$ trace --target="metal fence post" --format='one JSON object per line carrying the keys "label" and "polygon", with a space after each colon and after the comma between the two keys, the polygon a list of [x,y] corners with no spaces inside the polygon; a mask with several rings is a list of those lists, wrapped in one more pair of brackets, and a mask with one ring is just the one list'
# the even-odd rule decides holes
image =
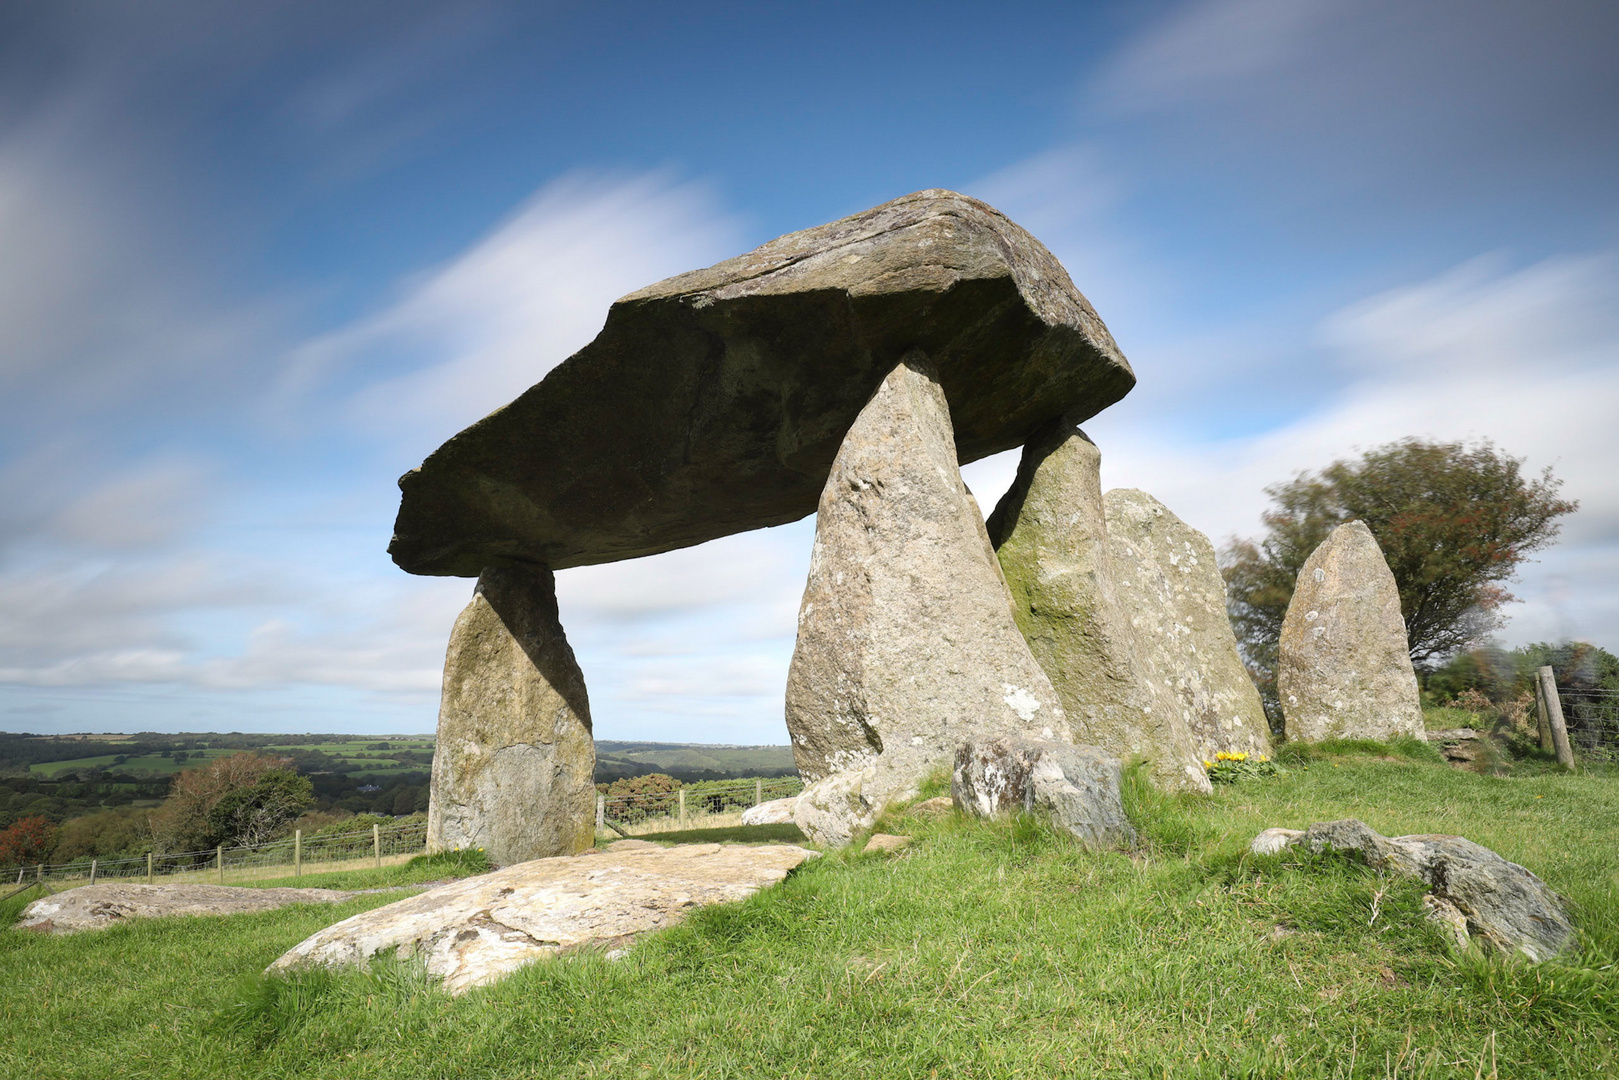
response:
{"label": "metal fence post", "polygon": [[381,869],[380,829],[378,823],[373,823],[372,830],[374,861],[376,869]]}
{"label": "metal fence post", "polygon": [[302,829],[296,829],[294,837],[294,862],[295,876],[301,876],[302,870]]}
{"label": "metal fence post", "polygon": [[223,886],[224,880],[223,845],[221,843],[216,850],[216,859],[218,879],[219,883]]}
{"label": "metal fence post", "polygon": [[154,868],[153,852],[149,851],[146,855],[146,884],[153,884]]}
{"label": "metal fence post", "polygon": [[1575,764],[1567,733],[1566,726],[1556,685],[1553,669],[1550,665],[1539,668],[1539,680],[1542,687],[1543,698],[1546,703],[1546,716],[1551,732],[1553,746],[1559,764],[1567,768],[1573,768]]}
{"label": "metal fence post", "polygon": [[682,787],[678,792],[679,820],[681,827],[685,828],[687,821],[686,794],[686,790]]}

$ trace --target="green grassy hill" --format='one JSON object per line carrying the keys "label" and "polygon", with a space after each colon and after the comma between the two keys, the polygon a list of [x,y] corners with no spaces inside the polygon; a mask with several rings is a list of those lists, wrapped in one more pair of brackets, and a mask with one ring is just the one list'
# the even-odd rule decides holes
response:
{"label": "green grassy hill", "polygon": [[733,746],[729,745],[634,742],[599,740],[596,744],[597,757],[596,780],[600,782],[654,772],[665,773],[686,782],[707,779],[760,776],[764,777],[797,775],[791,746]]}
{"label": "green grassy hill", "polygon": [[[740,904],[696,912],[684,925],[644,940],[617,963],[586,955],[536,965],[458,999],[441,994],[410,962],[380,964],[371,971],[264,979],[262,967],[315,929],[399,894],[368,894],[334,909],[302,907],[227,919],[157,920],[64,939],[0,930],[0,1076],[157,1077],[942,1077],[1591,1077],[1619,1075],[1619,780],[1609,774],[1562,775],[1526,764],[1505,779],[1365,751],[1295,763],[1285,777],[1220,787],[1212,797],[1163,798],[1132,784],[1128,806],[1143,835],[1134,851],[1090,851],[1029,822],[923,821],[895,813],[882,827],[915,837],[900,856],[862,855],[856,846],[809,863],[779,886]],[[1577,957],[1537,966],[1451,951],[1421,916],[1420,889],[1341,862],[1250,857],[1245,844],[1260,828],[1358,816],[1383,833],[1460,832],[1531,868],[1574,904],[1584,941]]]}

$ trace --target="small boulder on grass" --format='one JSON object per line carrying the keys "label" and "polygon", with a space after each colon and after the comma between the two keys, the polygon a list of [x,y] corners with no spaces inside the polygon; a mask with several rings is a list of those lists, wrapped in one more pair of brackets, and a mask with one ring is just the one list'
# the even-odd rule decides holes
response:
{"label": "small boulder on grass", "polygon": [[931,798],[917,803],[906,809],[905,813],[909,816],[927,818],[940,818],[948,816],[954,808],[954,802],[950,796],[945,795]]}
{"label": "small boulder on grass", "polygon": [[1121,763],[1098,749],[1017,735],[970,740],[959,747],[951,784],[953,801],[971,815],[987,818],[1029,813],[1095,846],[1129,845],[1137,838],[1123,811],[1121,797]]}
{"label": "small boulder on grass", "polygon": [[903,849],[911,842],[911,838],[907,836],[879,833],[872,835],[862,850],[866,853],[883,853],[899,851]]}
{"label": "small boulder on grass", "polygon": [[1388,839],[1355,819],[1314,824],[1304,831],[1273,828],[1261,832],[1249,847],[1256,854],[1275,854],[1290,848],[1344,854],[1376,870],[1424,880],[1431,890],[1424,902],[1430,919],[1441,925],[1463,947],[1472,937],[1480,938],[1502,953],[1521,955],[1535,962],[1551,959],[1573,949],[1576,935],[1561,898],[1530,871],[1463,837],[1447,835],[1413,835]]}

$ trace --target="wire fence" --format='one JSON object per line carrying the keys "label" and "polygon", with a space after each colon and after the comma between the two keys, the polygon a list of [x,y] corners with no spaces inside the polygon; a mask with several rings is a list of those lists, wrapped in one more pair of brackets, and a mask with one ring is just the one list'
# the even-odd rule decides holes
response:
{"label": "wire fence", "polygon": [[624,831],[646,832],[673,829],[713,827],[739,823],[742,812],[758,803],[798,795],[804,788],[797,776],[700,782],[670,791],[598,796],[597,828],[617,826]]}
{"label": "wire fence", "polygon": [[38,881],[60,886],[115,880],[154,882],[159,879],[226,882],[295,875],[315,870],[324,871],[386,865],[424,852],[426,841],[426,822],[416,821],[344,833],[305,837],[297,831],[292,838],[258,845],[221,847],[210,850],[175,853],[151,852],[140,856],[110,859],[88,858],[59,864],[45,863],[0,868],[0,887]]}
{"label": "wire fence", "polygon": [[1570,743],[1576,754],[1587,759],[1619,763],[1619,690],[1589,689],[1560,689],[1559,696]]}
{"label": "wire fence", "polygon": [[[85,858],[62,863],[31,863],[0,868],[0,889],[30,881],[48,882],[57,887],[115,880],[154,882],[160,879],[225,882],[301,875],[307,872],[380,866],[425,852],[426,822],[417,821],[350,832],[307,836],[298,831],[290,838],[258,845],[226,846],[192,852],[154,852],[126,858]],[[597,796],[597,828],[645,832],[739,824],[742,811],[761,802],[794,796],[803,790],[802,780],[795,776],[700,782],[670,791]]]}

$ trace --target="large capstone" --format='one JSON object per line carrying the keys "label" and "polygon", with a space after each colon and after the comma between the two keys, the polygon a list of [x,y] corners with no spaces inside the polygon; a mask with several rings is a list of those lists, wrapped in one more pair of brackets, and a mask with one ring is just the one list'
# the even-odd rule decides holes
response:
{"label": "large capstone", "polygon": [[1076,742],[1093,745],[1117,758],[1146,757],[1154,783],[1165,790],[1209,792],[1210,783],[1185,718],[1180,697],[1166,679],[1155,679],[1124,607],[1107,536],[1099,477],[1100,451],[1072,422],[1060,421],[1047,427],[1026,445],[1015,480],[991,516],[987,526],[1012,597],[1017,624],[1059,695]]}
{"label": "large capstone", "polygon": [[878,385],[910,348],[923,349],[951,406],[957,460],[966,462],[1019,445],[1038,427],[1060,414],[1090,416],[1127,394],[1135,378],[1105,327],[1055,258],[1032,236],[986,204],[949,191],[930,189],[836,222],[782,237],[748,254],[647,287],[614,303],[597,338],[512,402],[457,435],[401,480],[402,500],[389,552],[411,573],[475,576],[485,567],[522,559],[558,569],[646,555],[800,518],[814,510],[842,439]]}
{"label": "large capstone", "polygon": [[1362,521],[1352,521],[1340,526],[1311,554],[1299,574],[1280,634],[1277,671],[1278,691],[1288,739],[1308,742],[1346,738],[1386,740],[1403,734],[1421,738],[1425,732],[1418,685],[1410,657],[1397,584],[1372,533]]}
{"label": "large capstone", "polygon": [[427,840],[429,850],[480,848],[499,865],[582,851],[594,844],[594,748],[585,682],[559,622],[553,574],[544,568],[520,565],[483,571],[473,598],[454,624],[447,653],[432,778]]}
{"label": "large capstone", "polygon": [[1259,694],[1241,659],[1226,608],[1226,593],[1212,544],[1205,535],[1185,523],[1154,497],[1138,489],[1113,489],[1103,497],[1107,532],[1121,601],[1150,677],[1174,689],[1198,753],[1207,761],[1222,753],[1270,754],[1269,728]]}
{"label": "large capstone", "polygon": [[927,359],[914,352],[884,379],[848,432],[824,488],[786,694],[786,716],[799,772],[811,786],[798,800],[795,818],[807,834],[823,842],[844,843],[891,800],[912,796],[930,771],[949,768],[959,744],[971,735],[1030,734],[1067,741],[1070,734],[1056,692],[1020,635],[979,508],[961,480],[944,390]]}

